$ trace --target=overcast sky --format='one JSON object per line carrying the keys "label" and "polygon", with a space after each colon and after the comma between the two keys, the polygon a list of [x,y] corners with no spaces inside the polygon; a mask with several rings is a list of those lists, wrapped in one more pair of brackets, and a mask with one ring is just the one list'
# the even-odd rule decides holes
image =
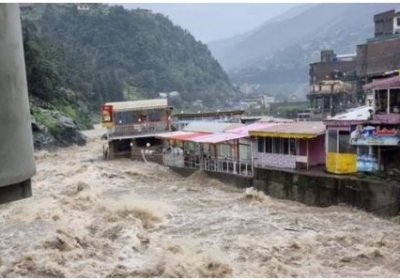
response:
{"label": "overcast sky", "polygon": [[157,4],[149,3],[141,4],[137,3],[131,4],[125,3],[121,4],[127,8],[140,8],[149,9],[155,12],[161,13],[167,16],[176,24],[187,30],[199,40],[205,43],[218,39],[230,37],[250,30],[258,26],[264,22],[299,4],[274,4],[270,3],[262,4]]}

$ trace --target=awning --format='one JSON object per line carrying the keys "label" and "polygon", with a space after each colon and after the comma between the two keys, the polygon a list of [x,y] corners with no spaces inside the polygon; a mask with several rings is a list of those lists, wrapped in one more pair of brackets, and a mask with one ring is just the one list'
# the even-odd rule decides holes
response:
{"label": "awning", "polygon": [[396,76],[394,77],[387,78],[385,79],[381,79],[374,81],[371,83],[364,85],[363,88],[365,90],[369,90],[374,88],[377,89],[385,89],[397,87],[398,89],[400,86],[400,76]]}
{"label": "awning", "polygon": [[203,136],[208,135],[210,135],[208,133],[198,132],[177,131],[176,131],[174,132],[164,133],[155,135],[154,137],[159,138],[165,139],[176,140],[189,141],[194,138]]}

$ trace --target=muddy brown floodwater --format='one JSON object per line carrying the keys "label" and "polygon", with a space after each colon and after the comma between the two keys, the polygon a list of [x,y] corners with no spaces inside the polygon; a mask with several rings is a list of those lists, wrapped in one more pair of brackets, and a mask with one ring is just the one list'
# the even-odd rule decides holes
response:
{"label": "muddy brown floodwater", "polygon": [[273,199],[251,189],[240,190],[211,179],[201,173],[196,173],[188,178],[183,178],[161,165],[123,160],[101,161],[102,144],[100,137],[102,131],[98,126],[95,130],[86,132],[89,141],[87,147],[73,147],[51,152],[36,152],[37,174],[33,180],[33,197],[28,199],[0,206],[0,276],[6,277],[237,277],[400,277],[400,226],[396,219],[386,220],[349,207],[339,206],[324,208],[309,207],[295,202]]}

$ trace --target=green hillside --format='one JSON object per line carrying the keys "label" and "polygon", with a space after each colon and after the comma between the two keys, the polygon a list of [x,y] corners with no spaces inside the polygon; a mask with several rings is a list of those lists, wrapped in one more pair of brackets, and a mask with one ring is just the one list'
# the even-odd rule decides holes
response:
{"label": "green hillside", "polygon": [[130,99],[157,97],[160,92],[179,91],[181,98],[173,101],[177,107],[187,107],[193,100],[201,99],[206,106],[222,106],[236,94],[227,76],[205,45],[195,39],[190,33],[175,25],[165,16],[146,10],[127,10],[120,6],[109,6],[101,4],[89,4],[90,10],[78,10],[76,4],[37,4],[32,9],[21,12],[23,27],[25,54],[27,69],[29,92],[32,102],[41,106],[54,107],[83,122],[87,121],[89,112],[95,112],[103,102]]}

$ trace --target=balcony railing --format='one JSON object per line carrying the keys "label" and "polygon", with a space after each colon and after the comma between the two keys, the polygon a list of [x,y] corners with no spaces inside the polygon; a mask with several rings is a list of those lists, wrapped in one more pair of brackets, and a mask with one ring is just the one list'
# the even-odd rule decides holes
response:
{"label": "balcony railing", "polygon": [[140,135],[152,134],[157,133],[168,131],[167,123],[165,121],[163,122],[157,122],[138,124],[117,125],[109,130],[109,138],[122,137]]}
{"label": "balcony railing", "polygon": [[334,93],[349,92],[353,90],[353,86],[350,84],[346,84],[338,85],[340,84],[337,84],[333,85],[311,85],[310,88],[309,92],[310,94],[323,93]]}

